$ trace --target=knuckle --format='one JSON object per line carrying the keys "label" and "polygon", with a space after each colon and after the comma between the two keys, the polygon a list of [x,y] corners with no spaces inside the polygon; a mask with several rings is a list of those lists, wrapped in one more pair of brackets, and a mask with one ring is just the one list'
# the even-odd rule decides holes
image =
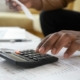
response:
{"label": "knuckle", "polygon": [[61,30],[61,32],[65,32],[67,30]]}
{"label": "knuckle", "polygon": [[60,36],[60,33],[58,32],[54,34],[56,35],[54,36]]}
{"label": "knuckle", "polygon": [[80,43],[78,41],[74,41],[73,44],[74,45],[79,47],[80,45]]}
{"label": "knuckle", "polygon": [[70,40],[72,38],[71,34],[66,33],[65,35],[64,33],[64,37],[66,40]]}
{"label": "knuckle", "polygon": [[67,33],[63,35],[66,37],[69,38],[71,37],[71,35]]}
{"label": "knuckle", "polygon": [[69,48],[67,52],[70,54],[71,54],[77,50],[78,48],[79,50],[80,44],[78,41],[74,41],[72,44],[72,48],[71,46],[70,49]]}

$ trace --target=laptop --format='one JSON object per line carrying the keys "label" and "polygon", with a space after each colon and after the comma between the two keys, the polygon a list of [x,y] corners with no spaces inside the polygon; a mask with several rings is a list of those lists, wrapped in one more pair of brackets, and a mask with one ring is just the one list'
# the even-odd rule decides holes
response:
{"label": "laptop", "polygon": [[6,41],[7,40],[26,40],[26,30],[22,28],[14,27],[0,27],[0,40]]}

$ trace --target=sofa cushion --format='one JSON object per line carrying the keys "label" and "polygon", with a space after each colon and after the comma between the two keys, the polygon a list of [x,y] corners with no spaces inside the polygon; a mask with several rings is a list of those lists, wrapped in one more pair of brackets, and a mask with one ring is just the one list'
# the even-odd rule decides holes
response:
{"label": "sofa cushion", "polygon": [[17,26],[27,29],[32,29],[32,20],[27,17],[29,16],[24,15],[26,14],[14,13],[12,13],[8,12],[10,13],[6,12],[0,12],[0,26]]}

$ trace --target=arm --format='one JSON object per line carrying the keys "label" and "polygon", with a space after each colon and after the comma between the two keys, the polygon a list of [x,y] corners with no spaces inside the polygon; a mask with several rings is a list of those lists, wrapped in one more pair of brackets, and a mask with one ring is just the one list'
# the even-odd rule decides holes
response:
{"label": "arm", "polygon": [[[25,6],[29,8],[34,8],[38,10],[55,10],[55,9],[63,8],[66,7],[68,3],[72,2],[72,1],[74,1],[74,0],[18,0],[23,3]],[[8,2],[10,7],[13,6],[13,9],[15,5],[15,8],[17,8],[19,11],[20,7],[17,3],[14,2],[14,0],[8,0],[8,1],[6,0]],[[13,4],[13,2],[16,4]],[[11,3],[12,3],[12,4]]]}
{"label": "arm", "polygon": [[[66,7],[68,3],[72,2],[73,1],[75,0],[37,0],[37,2],[34,0],[34,1],[35,6],[33,7],[39,10],[53,10]],[[37,4],[36,5],[36,3],[37,3]]]}

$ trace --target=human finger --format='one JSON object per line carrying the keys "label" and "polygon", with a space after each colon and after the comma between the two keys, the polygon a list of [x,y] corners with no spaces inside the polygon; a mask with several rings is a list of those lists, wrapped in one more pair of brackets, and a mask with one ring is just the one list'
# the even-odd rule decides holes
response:
{"label": "human finger", "polygon": [[[44,53],[43,54],[48,52],[56,42],[60,37],[62,35],[59,33],[55,33],[51,35],[41,46],[39,50],[40,53]],[[43,49],[44,49],[44,50],[43,51]]]}
{"label": "human finger", "polygon": [[[75,37],[71,34],[69,34],[63,33],[60,38],[59,38],[55,44],[55,46],[54,44],[51,50],[52,53],[55,54],[56,54],[65,46],[75,39]],[[54,50],[55,50],[55,51],[54,52]]]}
{"label": "human finger", "polygon": [[11,9],[15,11],[21,11],[22,10],[20,5],[18,4],[14,1],[13,0],[9,7]]}
{"label": "human finger", "polygon": [[69,57],[80,48],[80,40],[75,40],[69,47],[64,54],[64,58],[68,58]]}
{"label": "human finger", "polygon": [[39,49],[43,44],[49,37],[51,35],[49,35],[45,37],[39,44],[36,49],[36,52],[39,52]]}

